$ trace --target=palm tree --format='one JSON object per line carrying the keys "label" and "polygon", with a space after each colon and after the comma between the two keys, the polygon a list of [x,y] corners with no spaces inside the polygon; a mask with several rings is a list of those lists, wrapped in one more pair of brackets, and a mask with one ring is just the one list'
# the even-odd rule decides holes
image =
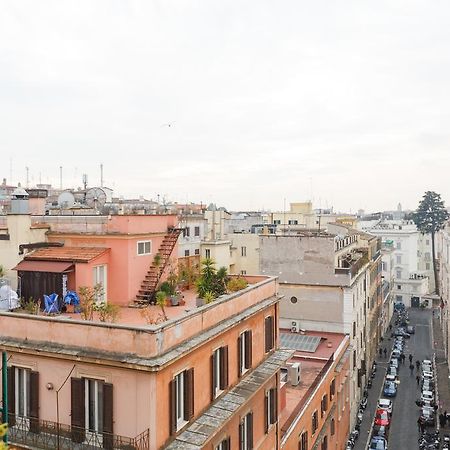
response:
{"label": "palm tree", "polygon": [[156,300],[156,305],[160,307],[161,309],[165,320],[168,320],[168,318],[165,311],[165,307],[167,298],[167,296],[166,292],[162,291],[158,291],[155,298]]}

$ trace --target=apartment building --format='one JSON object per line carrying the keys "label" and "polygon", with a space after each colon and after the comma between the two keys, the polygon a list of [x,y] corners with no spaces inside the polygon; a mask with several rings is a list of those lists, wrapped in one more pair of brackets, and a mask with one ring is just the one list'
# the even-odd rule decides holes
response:
{"label": "apartment building", "polygon": [[343,334],[307,331],[294,333],[289,330],[281,330],[280,334],[281,346],[295,350],[294,356],[290,359],[285,372],[280,389],[280,409],[281,448],[289,450],[332,449],[345,449],[350,427],[349,378],[350,360],[349,337]]}
{"label": "apartment building", "polygon": [[379,239],[369,235],[360,233],[347,227],[339,225],[340,234],[335,234],[312,232],[301,234],[278,236],[260,236],[260,261],[262,274],[277,274],[280,284],[280,293],[284,296],[280,303],[280,327],[285,328],[301,329],[348,334],[350,338],[351,357],[350,370],[350,404],[353,424],[358,404],[367,378],[367,369],[372,363],[375,356],[381,330],[379,319],[381,307],[381,260]]}
{"label": "apartment building", "polygon": [[360,221],[357,227],[381,238],[383,243],[393,246],[394,264],[393,270],[394,276],[394,283],[393,293],[395,301],[404,303],[406,307],[418,307],[422,302],[422,297],[434,291],[434,278],[431,251],[431,235],[422,235],[417,229],[413,222],[404,220],[388,220],[385,219],[381,220],[368,222]]}
{"label": "apartment building", "polygon": [[124,309],[118,323],[102,323],[98,319],[82,321],[71,315],[53,317],[7,312],[0,313],[1,338],[0,348],[8,354],[8,381],[10,441],[36,448],[44,444],[72,448],[82,444],[95,448],[116,448],[122,446],[138,449],[246,449],[257,448],[270,450],[279,447],[278,400],[281,368],[292,355],[291,350],[279,350],[277,284],[274,277],[250,277],[247,289],[220,298],[199,308],[195,307],[195,294],[185,293],[185,305],[166,308],[169,320],[150,326],[136,309]]}
{"label": "apartment building", "polygon": [[439,265],[440,302],[440,318],[444,341],[445,354],[449,365],[450,365],[450,317],[449,309],[450,299],[450,228],[447,224],[444,229],[440,231],[436,234],[436,246]]}

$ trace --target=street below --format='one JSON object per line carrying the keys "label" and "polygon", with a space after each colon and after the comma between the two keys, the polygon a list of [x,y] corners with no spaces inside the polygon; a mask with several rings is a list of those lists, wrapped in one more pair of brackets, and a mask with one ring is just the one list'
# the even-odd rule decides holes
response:
{"label": "street below", "polygon": [[[412,353],[414,366],[417,359],[421,361],[425,359],[432,359],[432,340],[431,311],[411,308],[409,312],[410,325],[415,325],[415,334],[412,334],[410,339],[406,339],[404,351],[406,358],[404,364],[399,364],[399,381],[397,395],[393,399],[393,411],[388,442],[389,450],[398,450],[418,448],[418,441],[419,435],[417,422],[419,415],[419,410],[414,401],[420,397],[420,389],[416,381],[417,370],[415,368],[412,374],[409,368],[408,356]],[[383,397],[382,392],[383,383],[389,361],[390,348],[393,341],[385,337],[382,347],[388,347],[388,357],[377,358],[377,369],[372,388],[369,391],[368,405],[364,413],[363,421],[361,425],[359,438],[354,448],[356,450],[366,450],[369,444],[372,426],[378,399]]]}

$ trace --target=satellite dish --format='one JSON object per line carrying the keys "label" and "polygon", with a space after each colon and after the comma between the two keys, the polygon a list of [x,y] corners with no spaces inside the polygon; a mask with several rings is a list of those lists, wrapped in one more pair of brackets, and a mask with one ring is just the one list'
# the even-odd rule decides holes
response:
{"label": "satellite dish", "polygon": [[63,191],[58,197],[58,206],[62,208],[69,208],[73,206],[75,202],[75,198],[73,194],[69,191]]}
{"label": "satellite dish", "polygon": [[85,196],[85,203],[92,208],[97,209],[95,210],[102,208],[106,202],[106,194],[103,189],[102,189],[98,187],[88,189]]}

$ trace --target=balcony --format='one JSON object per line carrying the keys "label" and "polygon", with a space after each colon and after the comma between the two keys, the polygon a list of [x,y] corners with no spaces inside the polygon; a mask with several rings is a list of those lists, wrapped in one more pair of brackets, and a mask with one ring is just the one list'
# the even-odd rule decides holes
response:
{"label": "balcony", "polygon": [[[149,441],[149,430],[145,431],[136,437],[132,438],[105,433],[101,433],[87,432],[83,429],[77,429],[68,425],[58,423],[49,421],[30,419],[18,416],[13,416],[9,415],[9,421],[15,425],[9,427],[8,434],[9,442],[15,444],[35,449],[51,450],[55,449],[68,450],[116,449],[127,450],[149,450],[150,446]],[[33,431],[29,430],[33,427]]]}

